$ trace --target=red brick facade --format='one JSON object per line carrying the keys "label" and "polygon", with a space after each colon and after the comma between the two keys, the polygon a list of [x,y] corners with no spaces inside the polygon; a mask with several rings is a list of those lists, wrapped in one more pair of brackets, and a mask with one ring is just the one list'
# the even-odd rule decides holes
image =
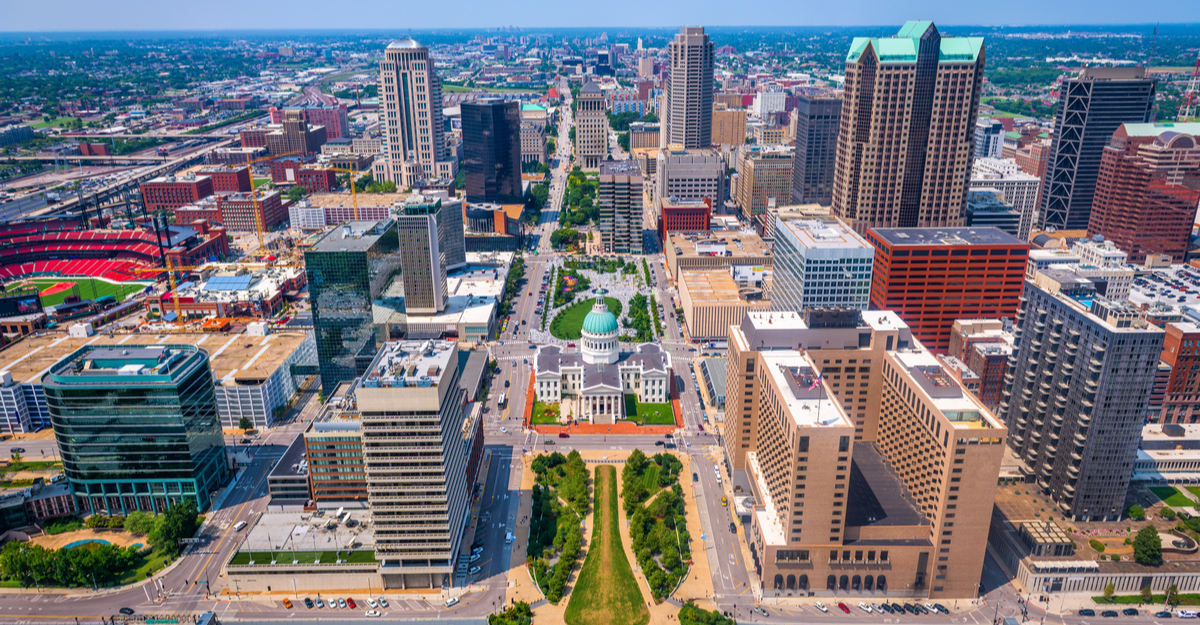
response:
{"label": "red brick facade", "polygon": [[212,180],[206,176],[194,176],[190,178],[177,178],[168,176],[164,178],[158,178],[142,183],[140,187],[146,211],[153,212],[164,210],[170,210],[196,202],[213,194],[214,190]]}

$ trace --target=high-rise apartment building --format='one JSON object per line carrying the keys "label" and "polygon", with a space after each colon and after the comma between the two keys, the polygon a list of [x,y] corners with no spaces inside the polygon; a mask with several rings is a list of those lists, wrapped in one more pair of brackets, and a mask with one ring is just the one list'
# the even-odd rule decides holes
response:
{"label": "high-rise apartment building", "polygon": [[456,164],[445,143],[440,80],[426,47],[407,37],[390,43],[380,64],[380,120],[384,128],[385,162],[384,171],[388,179],[404,187],[414,187],[413,171],[421,178],[452,179],[456,172]]}
{"label": "high-rise apartment building", "polygon": [[1020,216],[1016,236],[1023,241],[1029,239],[1037,207],[1037,202],[1041,179],[1022,170],[1013,159],[976,158],[973,163],[969,185],[970,189],[990,189],[1000,193],[1003,201],[1014,209]]}
{"label": "high-rise apartment building", "polygon": [[896,311],[912,329],[914,335],[929,349],[940,354],[947,351],[952,325],[957,319],[1015,317],[1019,304],[1030,245],[994,227],[977,228],[879,228],[868,231],[866,238],[875,248],[870,304],[873,308]]}
{"label": "high-rise apartment building", "polygon": [[[402,294],[401,263],[395,220],[380,221],[351,221],[331,230],[304,252],[305,268],[311,303],[322,389],[329,396],[338,384],[360,376],[374,357],[380,344],[392,335],[392,324],[396,324],[396,334],[402,334],[404,309],[398,300]],[[381,315],[377,324],[376,311]]]}
{"label": "high-rise apartment building", "polygon": [[1061,85],[1055,125],[1042,188],[1041,209],[1038,215],[1038,229],[1082,230],[1088,226],[1102,153],[1118,126],[1124,123],[1144,123],[1150,121],[1156,89],[1154,79],[1148,77],[1144,67],[1088,67]]}
{"label": "high-rise apartment building", "polygon": [[713,92],[713,68],[714,46],[702,27],[682,27],[668,45],[664,99],[662,113],[662,145],[678,145],[684,148],[710,148],[712,144]]}
{"label": "high-rise apartment building", "polygon": [[976,37],[943,37],[931,21],[908,21],[895,37],[853,39],[846,63],[845,91],[832,198],[833,211],[861,233],[872,227],[940,227],[961,225],[964,200],[974,152],[974,132],[985,62],[983,38]]}
{"label": "high-rise apartment building", "polygon": [[1016,325],[1015,349],[1007,374],[999,411],[1011,431],[1009,444],[1028,468],[1036,485],[1055,500],[1062,515],[1078,521],[1115,520],[1121,518],[1163,343],[1163,330],[1147,323],[1133,306],[1097,295],[1091,281],[1070,270],[1050,269],[1038,272],[1025,286]]}
{"label": "high-rise apartment building", "polygon": [[487,98],[463,103],[461,109],[466,199],[472,202],[522,203],[521,171],[522,155],[520,105],[517,101],[497,98]]}
{"label": "high-rise apartment building", "polygon": [[737,204],[744,218],[752,225],[761,228],[768,204],[773,199],[778,206],[789,203],[792,191],[793,157],[793,148],[789,146],[756,146],[744,146],[739,152],[736,170],[738,177],[736,188]]}
{"label": "high-rise apartment building", "polygon": [[711,140],[714,145],[737,147],[745,144],[747,112],[745,108],[724,108],[717,106],[712,112],[712,131]]}
{"label": "high-rise apartment building", "polygon": [[798,96],[798,104],[792,113],[796,122],[792,199],[800,203],[816,203],[828,205],[831,201],[842,105],[842,94],[838,92],[811,96],[803,95]]}
{"label": "high-rise apartment building", "polygon": [[1141,264],[1149,254],[1168,254],[1175,263],[1183,263],[1190,247],[1190,240],[1200,198],[1200,123],[1135,124],[1126,123],[1120,125],[1103,151],[1088,226],[1088,233],[1103,236],[1128,254],[1130,262]]}
{"label": "high-rise apartment building", "polygon": [[1002,395],[1003,385],[1009,358],[1012,354],[1014,337],[1005,328],[1004,323],[997,319],[964,319],[955,321],[952,328],[948,355],[964,363],[979,379],[979,387],[975,393],[979,400],[991,410],[996,411]]}
{"label": "high-rise apartment building", "polygon": [[66,476],[82,512],[121,515],[137,510],[161,513],[173,503],[192,500],[201,511],[209,507],[211,495],[230,479],[208,354],[194,345],[85,346],[53,365],[41,380],[54,433]]}
{"label": "high-rise apartment building", "polygon": [[643,199],[643,180],[640,169],[635,161],[630,160],[604,162],[600,164],[597,203],[599,210],[599,227],[603,251],[607,253],[624,254],[640,254],[644,252],[643,239],[644,222]]}
{"label": "high-rise apartment building", "polygon": [[775,246],[770,298],[772,310],[787,310],[800,311],[811,308],[839,308],[865,310],[870,300],[872,267],[875,251],[861,236],[835,218],[796,219],[775,217]]}
{"label": "high-rise apartment building", "polygon": [[649,80],[654,78],[655,74],[654,70],[655,66],[655,58],[648,56],[639,56],[637,64],[637,75],[640,79]]}
{"label": "high-rise apartment building", "polygon": [[596,83],[588,81],[581,88],[575,100],[576,108],[574,121],[576,126],[575,145],[577,159],[583,169],[596,170],[608,154],[608,133],[609,129],[604,96]]}
{"label": "high-rise apartment building", "polygon": [[1005,202],[1002,193],[993,189],[984,189],[972,188],[968,190],[964,217],[965,225],[973,228],[989,226],[997,228],[1015,237],[1019,236],[1019,230],[1021,215],[1012,205]]}
{"label": "high-rise apartment building", "polygon": [[371,363],[355,394],[361,419],[361,431],[368,495],[375,532],[375,554],[385,588],[440,588],[451,584],[453,574],[460,569],[465,573],[466,558],[462,552],[462,539],[482,445],[481,413],[467,410],[471,398],[461,384],[462,372],[456,343],[448,341],[398,341],[385,343]]}
{"label": "high-rise apartment building", "polygon": [[724,159],[712,149],[697,149],[689,150],[674,146],[660,150],[656,158],[655,190],[654,197],[672,199],[676,201],[696,201],[708,198],[714,206],[722,206],[726,193],[725,180],[727,168]]}
{"label": "high-rise apartment building", "polygon": [[1002,158],[1005,132],[1003,124],[998,120],[987,118],[981,118],[976,121],[974,139],[975,148],[974,153],[975,158]]}
{"label": "high-rise apartment building", "polygon": [[915,343],[905,324],[891,312],[808,311],[808,318],[789,312],[747,312],[740,326],[730,327],[724,431],[727,452],[735,470],[744,470],[754,496],[747,532],[765,593],[809,592],[822,595],[885,594],[918,597],[972,597],[976,595],[1006,429],[947,372],[933,355]]}

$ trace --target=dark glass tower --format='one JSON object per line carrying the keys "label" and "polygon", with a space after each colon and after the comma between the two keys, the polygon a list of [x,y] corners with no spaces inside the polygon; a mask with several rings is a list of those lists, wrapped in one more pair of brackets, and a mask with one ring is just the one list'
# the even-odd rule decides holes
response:
{"label": "dark glass tower", "polygon": [[1150,121],[1155,94],[1155,84],[1142,67],[1093,67],[1082,70],[1078,76],[1064,82],[1061,88],[1050,154],[1042,186],[1042,209],[1038,216],[1038,229],[1087,229],[1103,151],[1118,127],[1124,122],[1142,123]]}
{"label": "dark glass tower", "polygon": [[466,200],[474,202],[520,203],[522,199],[521,180],[520,111],[518,101],[507,101],[497,98],[488,98],[461,104],[466,192]]}
{"label": "dark glass tower", "polygon": [[328,395],[339,383],[360,376],[376,354],[378,348],[389,336],[393,322],[400,329],[403,325],[403,288],[400,280],[401,258],[395,221],[386,220],[350,222],[329,232],[305,252],[305,264],[311,303],[322,389]]}
{"label": "dark glass tower", "polygon": [[801,95],[794,114],[798,116],[795,142],[792,197],[796,202],[829,204],[831,200],[842,106],[841,94],[826,94],[814,96]]}
{"label": "dark glass tower", "polygon": [[115,515],[137,510],[160,512],[173,503],[190,499],[202,510],[209,506],[212,493],[228,481],[230,474],[218,419],[212,373],[206,352],[191,345],[154,345],[133,347],[85,346],[54,365],[42,380],[48,409],[66,475],[83,511]]}

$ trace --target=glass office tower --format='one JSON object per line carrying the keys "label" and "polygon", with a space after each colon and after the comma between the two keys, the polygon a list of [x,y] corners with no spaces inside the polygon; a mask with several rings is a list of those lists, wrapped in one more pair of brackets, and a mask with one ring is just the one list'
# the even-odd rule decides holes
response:
{"label": "glass office tower", "polygon": [[399,335],[404,327],[403,302],[403,285],[400,280],[401,262],[396,225],[393,220],[349,222],[329,232],[305,252],[305,264],[315,332],[322,388],[327,395],[333,392],[339,382],[351,380],[363,373],[394,327]]}
{"label": "glass office tower", "polygon": [[212,373],[206,352],[192,345],[152,345],[148,346],[85,346],[54,365],[42,380],[51,421],[66,474],[83,512],[115,515],[137,510],[161,512],[174,502],[193,500],[201,511],[208,507],[213,492],[225,484],[230,476],[217,412]]}

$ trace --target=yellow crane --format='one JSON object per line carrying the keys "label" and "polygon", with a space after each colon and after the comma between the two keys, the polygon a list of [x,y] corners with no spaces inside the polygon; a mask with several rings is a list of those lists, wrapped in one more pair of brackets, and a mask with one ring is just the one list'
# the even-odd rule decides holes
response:
{"label": "yellow crane", "polygon": [[253,170],[250,166],[256,163],[263,162],[272,161],[276,159],[301,153],[301,151],[293,151],[281,154],[269,156],[251,160],[249,154],[247,154],[245,164],[248,168],[251,179],[251,189],[250,193],[252,205],[252,212],[254,213],[257,237],[260,249],[265,247],[263,232],[263,226],[260,208],[257,197],[257,189],[253,182]]}
{"label": "yellow crane", "polygon": [[173,273],[176,270],[185,271],[201,269],[203,267],[195,266],[185,266],[173,267],[173,263],[170,255],[164,255],[164,259],[166,263],[166,268],[138,268],[133,270],[138,273],[157,273],[166,272],[170,289],[173,296],[177,325],[182,325],[183,321],[181,311],[180,298],[177,288],[177,283]]}
{"label": "yellow crane", "polygon": [[356,191],[356,181],[359,171],[354,169],[328,167],[327,170],[350,173],[349,185],[351,190],[353,209],[354,207],[354,218],[356,222],[360,219]]}

